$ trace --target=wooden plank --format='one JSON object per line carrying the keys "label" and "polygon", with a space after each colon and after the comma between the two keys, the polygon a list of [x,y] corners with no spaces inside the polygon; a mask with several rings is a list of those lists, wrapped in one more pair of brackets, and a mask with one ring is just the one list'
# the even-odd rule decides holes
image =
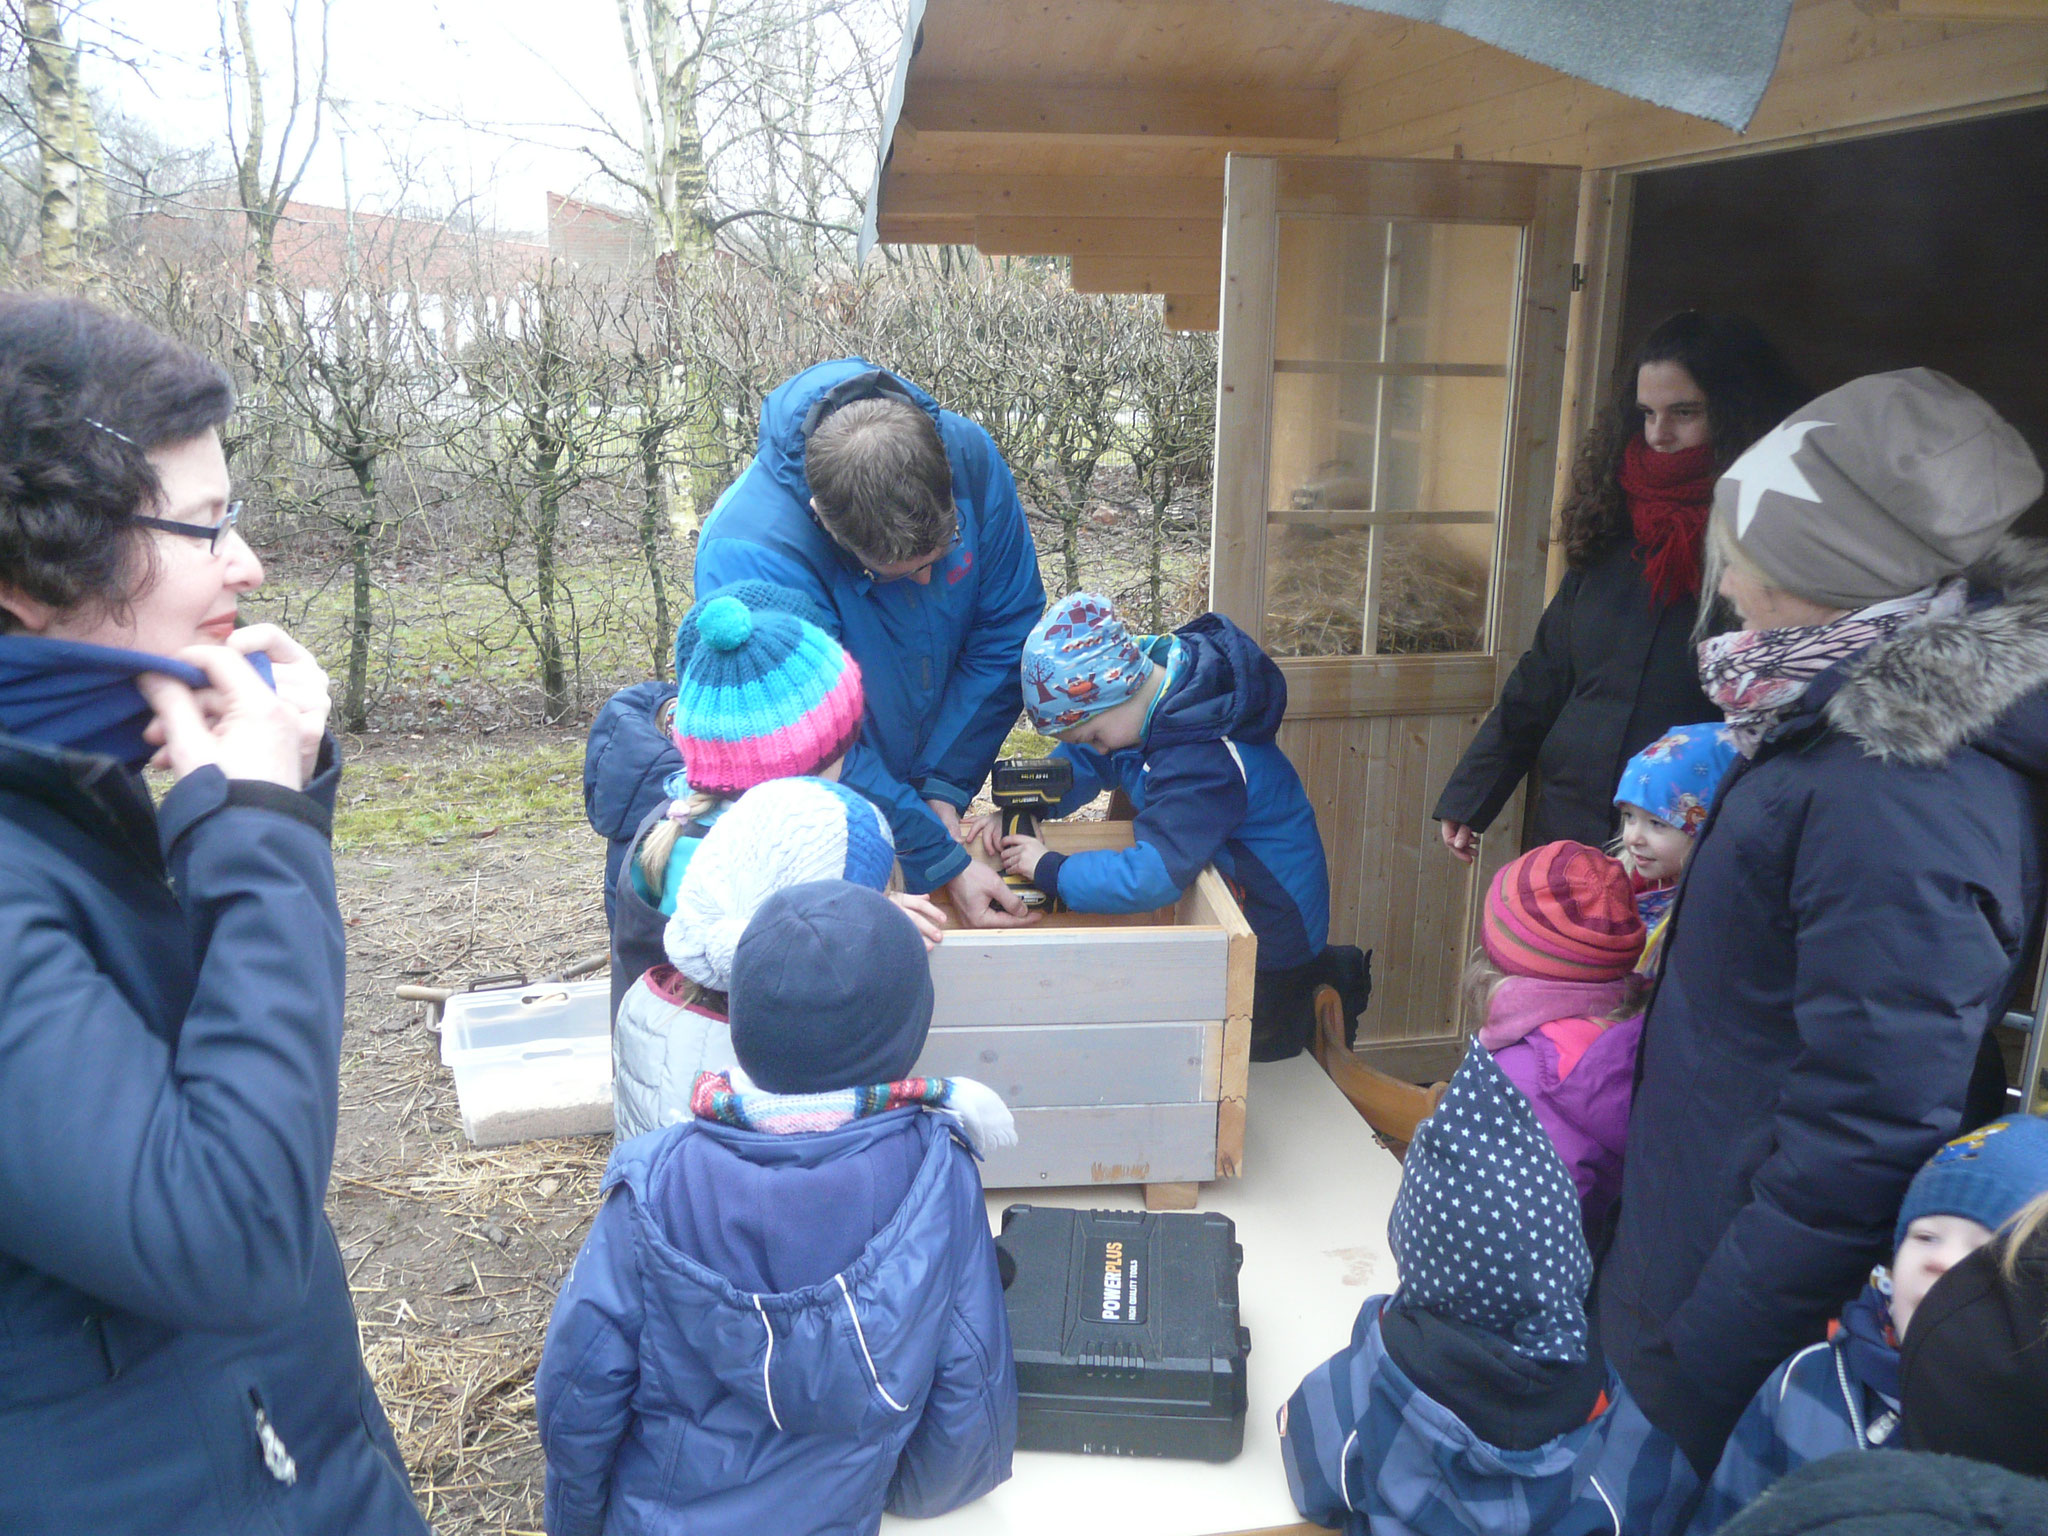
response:
{"label": "wooden plank", "polygon": [[1335,89],[1276,89],[1040,85],[1011,78],[990,80],[937,79],[913,75],[905,90],[900,118],[921,135],[1011,135],[1231,143],[1249,140],[1284,141],[1303,145],[1334,144],[1338,136],[1338,96]]}
{"label": "wooden plank", "polygon": [[1088,821],[1061,820],[1043,822],[1040,826],[1040,838],[1054,851],[1069,853],[1101,849],[1115,849],[1131,847],[1134,839],[1133,823],[1126,821]]}
{"label": "wooden plank", "polygon": [[1164,1022],[1225,1017],[1228,939],[1215,929],[1143,928],[1020,929],[994,933],[972,930],[950,933],[930,957],[936,997],[934,1028],[992,1025]]}
{"label": "wooden plank", "polygon": [[1219,286],[1221,271],[1219,259],[1207,255],[1186,257],[1158,256],[1074,256],[1070,270],[1070,285],[1076,293],[1195,293]]}
{"label": "wooden plank", "polygon": [[917,1076],[967,1076],[988,1084],[1012,1109],[1081,1104],[1196,1102],[1217,1097],[1207,1089],[1207,1058],[1221,1050],[1222,1023],[1174,1023],[933,1028],[916,1068]]}
{"label": "wooden plank", "polygon": [[1044,218],[1065,220],[1094,218],[1216,222],[1219,241],[1224,186],[1221,177],[979,174],[892,172],[882,182],[883,217],[911,215]]}
{"label": "wooden plank", "polygon": [[1212,532],[1210,607],[1236,621],[1257,641],[1264,628],[1264,513],[1267,507],[1278,240],[1276,161],[1233,154],[1227,163]]}
{"label": "wooden plank", "polygon": [[1448,168],[1440,163],[1359,158],[1354,156],[1292,156],[1280,160],[1275,208],[1280,214],[1315,214],[1360,217],[1399,217],[1437,222],[1526,223],[1536,214],[1541,168],[1497,162],[1465,161]]}
{"label": "wooden plank", "polygon": [[1495,659],[1487,654],[1455,657],[1285,658],[1278,662],[1288,682],[1288,719],[1305,719],[1454,712],[1490,708],[1498,688]]}
{"label": "wooden plank", "polygon": [[1204,1037],[1204,1052],[1201,1068],[1201,1091],[1197,1097],[1212,1101],[1221,1097],[1221,1067],[1223,1055],[1223,1026],[1219,1023],[1206,1031]]}
{"label": "wooden plank", "polygon": [[1247,1107],[1243,1098],[1226,1098],[1218,1103],[1214,1150],[1214,1176],[1218,1178],[1236,1178],[1242,1175]]}
{"label": "wooden plank", "polygon": [[1169,294],[1165,296],[1163,322],[1167,330],[1189,332],[1214,332],[1220,328],[1220,296],[1215,290],[1200,294]]}
{"label": "wooden plank", "polygon": [[1447,1080],[1462,1059],[1467,1047],[1463,1038],[1416,1041],[1368,1042],[1362,1036],[1355,1053],[1360,1063],[1407,1083],[1430,1084]]}
{"label": "wooden plank", "polygon": [[1197,1181],[1164,1183],[1152,1182],[1146,1184],[1144,1194],[1145,1206],[1148,1211],[1183,1211],[1196,1209],[1201,1185]]}
{"label": "wooden plank", "polygon": [[1027,1108],[1016,1112],[1018,1144],[989,1154],[981,1170],[983,1186],[990,1190],[1159,1182],[1202,1181],[1217,1176],[1218,1111],[1214,1103]]}
{"label": "wooden plank", "polygon": [[1865,7],[1874,14],[1888,12],[1913,19],[2026,22],[2048,22],[2048,0],[1865,0]]}
{"label": "wooden plank", "polygon": [[908,216],[884,212],[877,219],[877,237],[884,244],[971,245],[975,243],[976,221],[971,218]]}
{"label": "wooden plank", "polygon": [[1201,257],[1220,261],[1221,217],[1168,219],[1133,217],[1040,217],[986,214],[973,220],[973,243],[986,254],[1022,254]]}

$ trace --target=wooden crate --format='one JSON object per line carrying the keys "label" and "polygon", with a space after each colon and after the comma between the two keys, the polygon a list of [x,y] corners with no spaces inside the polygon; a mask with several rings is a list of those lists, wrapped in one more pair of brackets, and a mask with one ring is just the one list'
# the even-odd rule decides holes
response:
{"label": "wooden crate", "polygon": [[[1029,929],[992,931],[953,928],[930,958],[937,1000],[931,1036],[917,1067],[921,1074],[973,1076],[999,1092],[1017,1116],[1018,1145],[990,1155],[982,1170],[985,1187],[1028,1190],[1094,1184],[1144,1184],[1153,1207],[1192,1205],[1198,1184],[1240,1172],[1256,940],[1220,875],[1209,867],[1174,907],[1135,915],[1053,914]],[[1048,846],[1065,853],[1130,845],[1129,822],[1047,823],[1040,832]]]}

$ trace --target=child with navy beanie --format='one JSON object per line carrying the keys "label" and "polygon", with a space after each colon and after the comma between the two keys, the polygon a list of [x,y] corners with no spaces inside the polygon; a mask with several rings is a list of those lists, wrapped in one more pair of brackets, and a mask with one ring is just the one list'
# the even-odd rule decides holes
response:
{"label": "child with navy beanie", "polygon": [[732,1042],[744,1077],[708,1073],[696,1086],[697,1118],[616,1148],[605,1178],[605,1201],[554,1310],[536,1383],[538,1425],[547,1460],[545,1524],[552,1536],[622,1530],[695,1536],[873,1536],[884,1512],[933,1517],[981,1496],[1010,1475],[1018,1396],[1001,1284],[974,1152],[1014,1137],[1007,1110],[981,1085],[911,1077],[929,1028],[934,996],[924,947],[911,920],[876,891],[832,879],[782,889],[763,902],[732,950]]}
{"label": "child with navy beanie", "polygon": [[1435,1111],[1419,1125],[1406,1157],[1388,1234],[1401,1279],[1396,1293],[1367,1299],[1346,1347],[1310,1373],[1279,1414],[1283,1461],[1295,1503],[1305,1519],[1357,1536],[1591,1536],[1614,1532],[1662,1536],[1682,1513],[1698,1482],[1675,1444],[1648,1424],[1604,1359],[1584,1304],[1594,1271],[1573,1180],[1525,1098],[1476,1040]]}
{"label": "child with navy beanie", "polygon": [[[1076,912],[1137,913],[1171,905],[1212,861],[1231,887],[1258,939],[1250,1054],[1254,1060],[1281,1059],[1303,1050],[1313,1030],[1312,996],[1321,985],[1333,985],[1341,998],[1348,1042],[1371,991],[1367,956],[1353,946],[1328,944],[1329,878],[1316,818],[1295,768],[1274,740],[1288,701],[1281,670],[1240,627],[1212,612],[1167,635],[1134,637],[1107,597],[1083,591],[1055,604],[1026,640],[1021,664],[1024,704],[1034,728],[1059,740],[1053,755],[1073,764],[1074,787],[1052,814],[1070,815],[1107,790],[1122,789],[1135,810],[1133,846],[1061,855],[1031,837],[1009,837],[1000,848],[1003,864]],[[962,835],[995,837],[986,819]]]}
{"label": "child with navy beanie", "polygon": [[1938,1279],[1979,1249],[2048,1188],[2048,1120],[2023,1116],[1993,1122],[1947,1143],[1924,1165],[1909,1187],[1896,1222],[1893,1263],[1873,1270],[1870,1284],[1846,1307],[1827,1339],[1791,1356],[1765,1382],[1734,1429],[1690,1529],[1693,1536],[1717,1530],[1785,1473],[1837,1453],[1899,1444],[1901,1349],[1920,1304]]}

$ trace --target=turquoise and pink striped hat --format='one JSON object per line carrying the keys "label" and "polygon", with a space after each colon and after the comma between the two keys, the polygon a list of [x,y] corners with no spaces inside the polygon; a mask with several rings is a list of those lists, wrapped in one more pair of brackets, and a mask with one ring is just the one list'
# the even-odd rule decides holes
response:
{"label": "turquoise and pink striped hat", "polygon": [[1506,974],[1569,981],[1608,981],[1630,973],[1644,945],[1645,931],[1626,869],[1617,861],[1593,847],[1562,840],[1534,849],[1504,866],[1489,888],[1482,916],[1482,943],[1491,962]]}
{"label": "turquoise and pink striped hat", "polygon": [[781,778],[812,775],[844,755],[859,737],[865,705],[859,666],[830,634],[793,614],[749,608],[734,596],[708,598],[697,612],[697,643],[679,683],[674,732],[691,790],[734,797],[757,784]]}

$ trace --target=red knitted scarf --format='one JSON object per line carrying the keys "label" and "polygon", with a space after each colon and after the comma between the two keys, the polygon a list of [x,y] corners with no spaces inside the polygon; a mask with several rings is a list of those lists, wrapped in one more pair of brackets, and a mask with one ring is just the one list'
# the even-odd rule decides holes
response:
{"label": "red knitted scarf", "polygon": [[1639,434],[1627,442],[1620,477],[1655,607],[1661,608],[1699,593],[1703,535],[1716,479],[1711,444],[1664,454],[1653,450]]}

